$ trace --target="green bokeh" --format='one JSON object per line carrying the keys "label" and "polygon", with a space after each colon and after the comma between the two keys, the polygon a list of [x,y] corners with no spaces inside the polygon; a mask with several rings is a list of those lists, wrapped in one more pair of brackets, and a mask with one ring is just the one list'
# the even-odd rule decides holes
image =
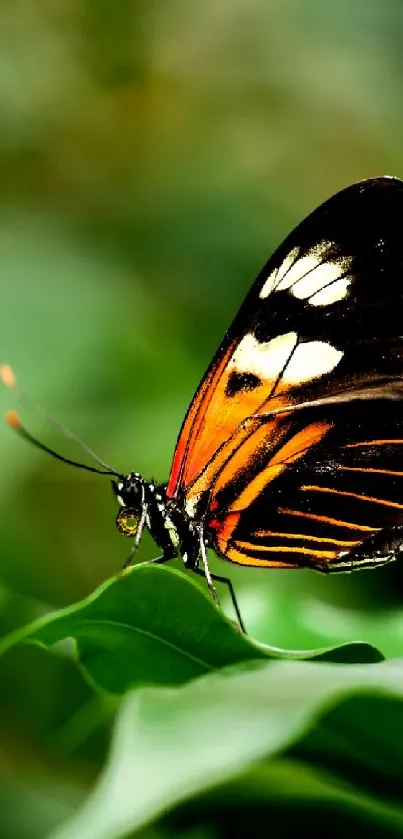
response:
{"label": "green bokeh", "polygon": [[[0,5],[0,360],[14,365],[22,388],[119,469],[165,481],[183,414],[212,354],[253,279],[281,238],[312,208],[335,191],[360,178],[382,174],[403,175],[403,8],[399,0],[250,2],[111,0],[17,0]],[[107,479],[75,471],[26,446],[5,427],[0,428],[0,627],[3,633],[87,595],[123,564],[128,544],[115,529],[115,504]],[[91,692],[66,653],[58,659],[41,650],[22,650],[7,660],[0,673],[0,803],[2,839],[38,839],[73,810],[100,771],[114,711]],[[309,572],[293,573],[230,569],[247,626],[256,639],[276,646],[305,649],[358,640],[374,643],[389,657],[403,650],[402,571],[398,565],[373,572],[327,579]],[[23,407],[24,420],[31,430],[67,456],[80,457],[79,449],[55,431],[33,410]],[[1,391],[1,409],[13,406],[13,393]],[[140,559],[153,556],[153,543],[145,538]],[[171,827],[161,826],[161,837],[170,836]],[[227,570],[219,560],[212,560],[216,570]]]}

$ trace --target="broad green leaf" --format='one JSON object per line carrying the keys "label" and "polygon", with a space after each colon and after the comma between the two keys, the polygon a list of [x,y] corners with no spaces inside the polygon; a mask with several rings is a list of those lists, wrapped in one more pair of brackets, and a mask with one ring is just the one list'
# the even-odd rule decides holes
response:
{"label": "broad green leaf", "polygon": [[[392,761],[400,752],[400,735],[403,725],[403,659],[367,665],[337,665],[328,663],[284,661],[256,663],[247,670],[231,670],[206,676],[180,688],[145,689],[128,694],[124,699],[117,718],[113,743],[108,763],[92,794],[77,815],[51,835],[51,839],[114,839],[138,828],[181,801],[240,775],[257,761],[283,752],[313,728],[324,714],[350,697],[371,694],[399,699],[399,726],[393,716],[394,737],[389,738],[387,755]],[[403,834],[403,811],[396,811],[396,818]],[[373,719],[368,717],[366,732],[371,737]]]}
{"label": "broad green leaf", "polygon": [[283,651],[254,642],[240,632],[212,602],[209,596],[187,575],[174,569],[143,565],[130,570],[120,578],[115,578],[102,586],[90,597],[73,606],[63,609],[10,634],[0,645],[0,653],[21,642],[34,642],[50,646],[68,637],[75,638],[80,661],[92,682],[111,693],[123,693],[131,687],[146,684],[178,684],[225,666],[254,659],[277,658],[307,658],[316,657],[347,662],[380,660],[382,656],[375,648],[362,644],[345,645],[339,648],[313,651]]}
{"label": "broad green leaf", "polygon": [[367,839],[389,838],[403,835],[401,802],[386,796],[385,801],[357,786],[357,780],[350,786],[345,779],[314,764],[290,758],[286,755],[260,762],[236,779],[218,786],[186,801],[163,817],[162,824],[168,835],[185,836],[197,827],[204,837],[203,828],[213,827],[213,835],[221,835],[220,828],[226,830],[226,835],[231,835],[231,828],[241,836],[248,836],[252,817],[264,823],[270,823],[270,835],[294,839],[297,834],[312,832],[312,824],[315,825],[315,836],[328,835],[330,822],[333,836],[337,836],[347,828],[349,836],[360,830]]}
{"label": "broad green leaf", "polygon": [[345,701],[342,705],[331,710],[324,720],[305,736],[292,752],[293,757],[298,756],[328,770],[335,771],[355,783],[360,777],[363,785],[372,792],[376,789],[379,795],[385,789],[390,797],[394,795],[400,799],[403,779],[403,754],[400,748],[396,748],[396,738],[401,729],[402,717],[401,703],[394,698],[375,696],[354,696]]}

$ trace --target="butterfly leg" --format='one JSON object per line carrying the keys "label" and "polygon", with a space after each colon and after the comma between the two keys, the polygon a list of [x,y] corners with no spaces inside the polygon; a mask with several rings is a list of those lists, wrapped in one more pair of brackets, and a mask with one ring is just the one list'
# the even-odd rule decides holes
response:
{"label": "butterfly leg", "polygon": [[[246,634],[246,630],[243,622],[238,604],[231,580],[228,578],[222,577],[214,574],[210,574],[211,578],[214,582],[218,582],[227,585],[230,594],[231,600],[237,619],[240,628],[243,633]],[[196,568],[194,570],[196,574],[205,578],[205,574],[204,569]],[[215,594],[215,601],[219,606],[218,599],[216,593]]]}
{"label": "butterfly leg", "polygon": [[233,585],[230,579],[228,578],[212,574],[212,579],[217,582],[227,585],[232,603],[238,622],[242,632],[246,635],[246,630],[243,622],[238,604],[234,590]]}
{"label": "butterfly leg", "polygon": [[146,561],[142,563],[138,563],[136,567],[145,566],[155,564],[163,564],[173,558],[164,554],[162,554],[162,555]]}
{"label": "butterfly leg", "polygon": [[215,589],[207,558],[206,547],[203,535],[203,531],[200,529],[199,538],[199,545],[200,553],[199,555],[202,561],[203,567],[202,569],[194,568],[195,571],[205,577],[210,593],[214,602],[219,606],[220,605],[217,593]]}
{"label": "butterfly leg", "polygon": [[[142,566],[142,567],[154,564],[163,564],[173,558],[164,554],[146,561],[142,563],[139,563],[135,566],[138,567]],[[133,548],[129,557],[125,564],[117,576],[119,577],[123,577],[123,571],[132,564],[130,561],[134,553]]]}
{"label": "butterfly leg", "polygon": [[246,632],[233,587],[232,583],[229,578],[222,577],[211,573],[209,568],[206,551],[206,546],[204,540],[202,531],[201,530],[199,539],[200,549],[200,556],[203,564],[203,568],[195,567],[193,569],[199,576],[203,576],[206,580],[210,592],[213,600],[219,607],[220,605],[218,596],[214,586],[214,582],[222,583],[227,585],[233,606],[241,631],[246,634]]}
{"label": "butterfly leg", "polygon": [[133,559],[137,550],[137,546],[134,542],[130,550],[129,554],[124,562],[122,567],[122,571],[123,571],[133,564]]}

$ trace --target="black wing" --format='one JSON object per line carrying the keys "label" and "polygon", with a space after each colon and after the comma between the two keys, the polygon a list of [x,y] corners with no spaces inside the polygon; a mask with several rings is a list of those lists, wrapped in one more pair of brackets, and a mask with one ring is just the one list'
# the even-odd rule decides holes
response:
{"label": "black wing", "polygon": [[[310,215],[285,241],[261,273],[231,327],[206,378],[214,376],[229,346],[230,352],[219,378],[226,377],[225,398],[237,405],[241,423],[222,441],[216,436],[218,446],[183,493],[190,513],[202,514],[218,552],[232,561],[253,564],[329,567],[359,567],[390,556],[401,542],[399,527],[403,524],[402,487],[403,406],[400,400],[403,368],[402,308],[403,182],[389,177],[361,182],[336,195]],[[210,394],[204,417],[219,412],[216,387]],[[270,410],[315,402],[316,406],[269,416]],[[244,410],[252,393],[263,398],[252,412]],[[207,425],[202,423],[195,427],[194,452]]]}

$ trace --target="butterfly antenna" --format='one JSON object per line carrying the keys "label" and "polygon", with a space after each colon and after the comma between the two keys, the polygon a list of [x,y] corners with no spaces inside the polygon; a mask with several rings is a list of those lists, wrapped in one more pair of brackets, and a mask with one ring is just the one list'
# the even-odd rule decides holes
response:
{"label": "butterfly antenna", "polygon": [[0,366],[0,379],[3,384],[16,392],[20,402],[43,416],[46,422],[80,446],[101,468],[96,468],[65,457],[59,454],[36,438],[23,426],[19,415],[16,411],[12,410],[6,412],[6,421],[8,425],[22,437],[36,447],[46,452],[55,458],[70,465],[95,473],[112,475],[118,477],[122,477],[119,473],[98,457],[89,446],[86,445],[83,441],[67,428],[47,414],[46,412],[29,397],[17,387],[15,376],[12,369],[9,365],[4,364]]}

